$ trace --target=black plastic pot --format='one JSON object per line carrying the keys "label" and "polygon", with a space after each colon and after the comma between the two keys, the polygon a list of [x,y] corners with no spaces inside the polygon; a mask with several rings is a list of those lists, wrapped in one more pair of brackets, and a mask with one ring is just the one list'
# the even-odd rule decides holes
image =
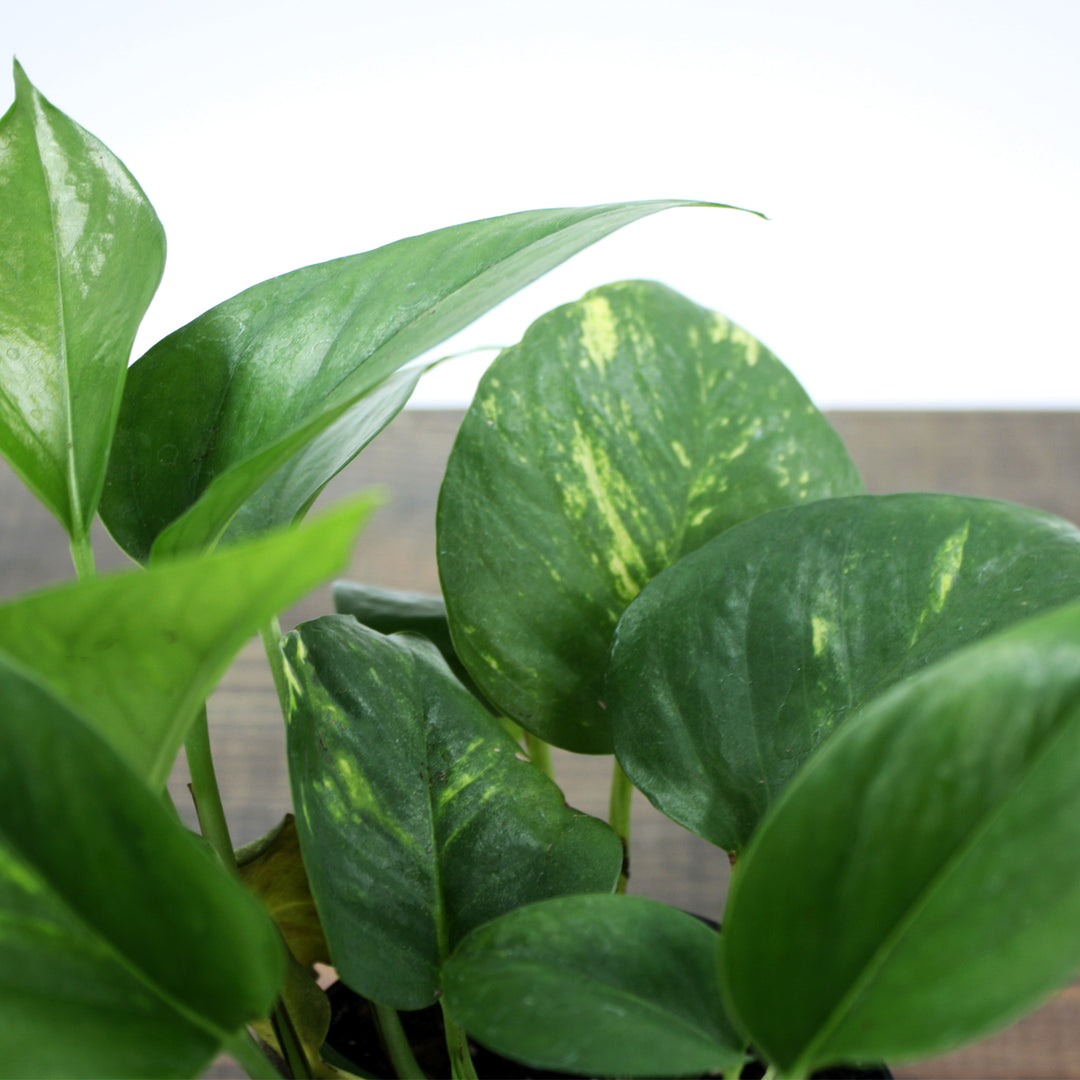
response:
{"label": "black plastic pot", "polygon": [[[327,1043],[345,1060],[374,1076],[392,1078],[396,1074],[383,1050],[372,1011],[367,1001],[338,981],[328,988],[327,993],[331,1003],[332,1017]],[[451,1075],[443,1028],[441,1009],[437,1006],[400,1014],[403,1026],[420,1065],[428,1077],[447,1077]],[[580,1074],[535,1069],[472,1044],[474,1065],[481,1080],[559,1080],[563,1078],[580,1078]],[[838,1080],[890,1080],[892,1073],[883,1065],[856,1068],[839,1066],[817,1072],[813,1076]],[[764,1076],[765,1067],[755,1062],[743,1068],[742,1077],[752,1080]]]}

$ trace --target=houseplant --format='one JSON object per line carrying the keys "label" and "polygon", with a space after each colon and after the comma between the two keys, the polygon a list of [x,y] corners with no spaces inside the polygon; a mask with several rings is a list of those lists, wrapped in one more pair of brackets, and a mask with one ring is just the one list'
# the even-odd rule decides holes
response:
{"label": "houseplant", "polygon": [[[339,568],[376,498],[362,495],[302,522],[321,489],[401,408],[422,372],[405,365],[530,279],[621,225],[677,201],[537,212],[456,227],[273,279],[215,307],[125,368],[135,331],[162,272],[164,234],[144,194],[107,148],[49,104],[16,65],[16,103],[1,121],[0,450],[69,534],[78,582],[7,600],[0,610],[0,979],[0,1075],[194,1075],[224,1046],[255,1076],[363,1074],[363,1062],[325,1041],[329,1007],[310,966],[325,959],[364,998],[398,1074],[417,1071],[400,1013],[434,1005],[443,1018],[448,1072],[473,1075],[469,1037],[533,1066],[605,1075],[739,1074],[751,1044],[775,1075],[802,1075],[837,1062],[917,1057],[969,1040],[1029,1007],[1080,968],[1080,865],[1073,855],[1080,675],[1080,533],[1064,521],[1010,504],[932,495],[867,496],[841,442],[778,360],[741,328],[652,282],[619,282],[543,317],[491,367],[463,424],[443,483],[438,526],[443,600],[339,584],[337,612],[280,635],[276,613]],[[296,818],[235,854],[216,789],[204,698],[251,633],[262,633],[285,715]],[[675,820],[732,853],[733,883],[722,931],[624,889],[632,784]],[[549,774],[548,745],[614,757],[610,825],[567,808]],[[97,578],[88,530],[97,513],[142,568]],[[163,789],[179,747],[185,746],[202,836],[185,828]]]}

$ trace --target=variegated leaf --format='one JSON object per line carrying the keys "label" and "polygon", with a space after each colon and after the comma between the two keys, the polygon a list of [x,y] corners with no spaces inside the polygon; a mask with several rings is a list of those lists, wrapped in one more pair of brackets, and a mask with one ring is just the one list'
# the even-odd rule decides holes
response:
{"label": "variegated leaf", "polygon": [[560,790],[535,766],[517,756],[519,747],[474,697],[451,674],[433,644],[413,634],[381,635],[337,614],[301,625],[284,643],[291,693],[288,728],[290,772],[304,861],[335,967],[348,985],[364,995],[397,1008],[419,1008],[434,1002],[442,964],[457,941],[472,928],[526,902],[574,892],[611,892],[623,861],[621,843],[603,822],[567,808]]}
{"label": "variegated leaf", "polygon": [[617,629],[607,684],[618,758],[629,776],[666,815],[729,851],[742,849],[766,810],[819,745],[858,708],[890,686],[963,645],[1036,612],[1080,596],[1080,530],[1053,515],[1004,502],[935,494],[850,497],[775,511],[728,531],[659,576],[629,607]]}
{"label": "variegated leaf", "polygon": [[500,355],[483,380],[453,448],[440,498],[438,521],[439,566],[455,647],[484,694],[519,723],[551,743],[581,752],[610,752],[611,736],[603,698],[604,667],[616,621],[626,606],[655,574],[730,526],[773,508],[862,490],[861,481],[839,438],[781,362],[752,336],[725,318],[656,283],[635,281],[602,287],[536,321],[520,344]]}

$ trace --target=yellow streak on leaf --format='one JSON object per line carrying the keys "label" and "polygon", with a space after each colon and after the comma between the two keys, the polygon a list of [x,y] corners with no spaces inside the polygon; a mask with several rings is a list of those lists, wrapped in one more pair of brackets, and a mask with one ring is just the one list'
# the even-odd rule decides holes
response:
{"label": "yellow streak on leaf", "polygon": [[[573,444],[571,450],[573,460],[583,476],[589,503],[599,514],[611,535],[611,548],[608,559],[608,567],[614,578],[616,588],[621,598],[627,602],[635,597],[648,577],[646,562],[626,528],[620,514],[611,497],[612,480],[607,462],[598,460],[593,448],[584,436],[580,424],[575,420]],[[635,579],[635,570],[641,581]]]}
{"label": "yellow streak on leaf", "polygon": [[[404,847],[415,851],[419,846],[415,837],[407,831],[393,815],[387,813],[379,802],[366,776],[360,772],[349,756],[342,754],[333,759],[332,774],[324,777],[321,782],[326,794],[324,804],[327,811],[336,821],[343,823],[355,822],[358,816],[364,815],[375,821],[380,828],[390,834]],[[347,797],[341,797],[343,791],[347,793]]]}
{"label": "yellow streak on leaf", "polygon": [[618,334],[616,320],[608,300],[602,296],[591,296],[581,302],[583,313],[581,321],[581,337],[582,345],[588,358],[601,374],[605,371],[608,363],[615,357],[618,346]]}
{"label": "yellow streak on leaf", "polygon": [[[289,661],[288,657],[283,656],[283,669],[286,680],[290,702],[290,713],[303,696],[303,688],[296,670]],[[304,662],[308,651],[298,636],[295,640],[296,652],[296,657],[299,662]]]}
{"label": "yellow streak on leaf", "polygon": [[742,442],[728,450],[722,455],[725,460],[730,462],[743,455],[749,449],[749,439],[743,439]]}
{"label": "yellow streak on leaf", "polygon": [[443,785],[434,792],[435,805],[440,810],[443,805],[453,800],[482,776],[487,762],[473,762],[474,767],[467,767],[476,753],[484,747],[486,740],[482,738],[474,738],[461,754],[451,774],[443,780]]}
{"label": "yellow streak on leaf", "polygon": [[711,342],[716,344],[727,339],[733,327],[733,325],[729,319],[717,312],[714,312],[709,324],[709,337]]}
{"label": "yellow streak on leaf", "polygon": [[741,346],[744,350],[745,362],[752,367],[756,365],[758,361],[761,347],[757,339],[740,327],[732,325],[730,335],[732,343]]}
{"label": "yellow streak on leaf", "polygon": [[812,637],[812,648],[815,656],[821,656],[825,651],[832,635],[833,627],[829,621],[817,615],[813,615],[811,619]]}
{"label": "yellow streak on leaf", "polygon": [[935,553],[931,567],[931,578],[927,599],[912,635],[911,644],[915,644],[926,622],[940,614],[944,607],[962,565],[964,552],[970,529],[970,522],[965,522],[962,527],[956,530],[945,539]]}

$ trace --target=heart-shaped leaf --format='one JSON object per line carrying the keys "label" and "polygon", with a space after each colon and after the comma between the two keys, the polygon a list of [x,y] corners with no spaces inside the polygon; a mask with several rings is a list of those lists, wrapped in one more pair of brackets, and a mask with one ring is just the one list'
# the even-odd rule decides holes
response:
{"label": "heart-shaped leaf", "polygon": [[835,1061],[902,1060],[942,1052],[1008,1023],[1075,975],[1080,963],[1080,609],[1073,603],[978,643],[904,681],[863,709],[799,774],[764,821],[736,868],[724,923],[722,969],[730,1006],[750,1039],[784,1075],[806,1076],[818,1065]]}
{"label": "heart-shaped leaf", "polygon": [[461,943],[444,968],[444,990],[448,1007],[473,1037],[497,1052],[540,1069],[553,1069],[591,1076],[688,1076],[733,1068],[745,1060],[744,1044],[725,1014],[714,962],[719,935],[697,918],[643,897],[590,895],[555,898],[522,907],[476,929]]}
{"label": "heart-shaped leaf", "polygon": [[625,606],[656,573],[735,523],[777,506],[862,491],[861,481],[838,437],[787,370],[764,346],[728,320],[653,282],[627,282],[598,289],[536,321],[519,345],[502,353],[484,376],[450,455],[438,509],[439,568],[456,649],[485,695],[508,715],[548,742],[583,753],[611,752],[611,734],[603,697],[603,675],[614,627]]}
{"label": "heart-shaped leaf", "polygon": [[0,263],[0,450],[25,483],[75,538],[85,538],[98,506],[130,350],[138,326],[162,275],[165,252],[164,233],[154,211],[134,179],[102,143],[47,102],[15,62],[16,103],[0,120],[0,220],[4,221]]}
{"label": "heart-shaped leaf", "polygon": [[741,525],[687,557],[651,584],[627,611],[617,631],[607,684],[618,758],[629,776],[665,814],[732,852],[743,847],[768,806],[821,742],[863,703],[897,681],[967,643],[1036,612],[1080,596],[1080,531],[1052,515],[1008,503],[943,495],[855,496],[777,511]]}
{"label": "heart-shaped leaf", "polygon": [[155,345],[129,372],[101,515],[119,544],[136,558],[211,545],[228,529],[232,540],[302,514],[325,483],[379,431],[403,405],[421,372],[399,369],[565,259],[631,221],[673,206],[716,205],[667,200],[521,213],[460,225],[393,243],[373,251],[303,268],[261,283],[220,304]]}
{"label": "heart-shaped leaf", "polygon": [[340,504],[309,523],[201,557],[192,557],[48,589],[0,605],[0,651],[14,658],[76,707],[153,788],[163,787],[195,713],[233,658],[259,627],[345,565],[361,525],[378,501],[371,496],[359,496]]}
{"label": "heart-shaped leaf", "polygon": [[363,995],[396,1008],[416,1009],[433,1003],[443,962],[459,939],[472,928],[524,903],[566,893],[613,890],[622,863],[621,843],[605,823],[567,808],[560,790],[536,767],[518,757],[519,747],[450,672],[432,644],[410,633],[385,637],[339,614],[301,625],[284,643],[290,689],[288,748],[293,794],[304,859],[335,967],[346,983]]}
{"label": "heart-shaped leaf", "polygon": [[283,975],[282,952],[275,925],[246,890],[227,875],[205,845],[191,835],[100,738],[64,705],[0,659],[0,943],[0,1072],[5,1076],[198,1076],[231,1033],[270,1008]]}

